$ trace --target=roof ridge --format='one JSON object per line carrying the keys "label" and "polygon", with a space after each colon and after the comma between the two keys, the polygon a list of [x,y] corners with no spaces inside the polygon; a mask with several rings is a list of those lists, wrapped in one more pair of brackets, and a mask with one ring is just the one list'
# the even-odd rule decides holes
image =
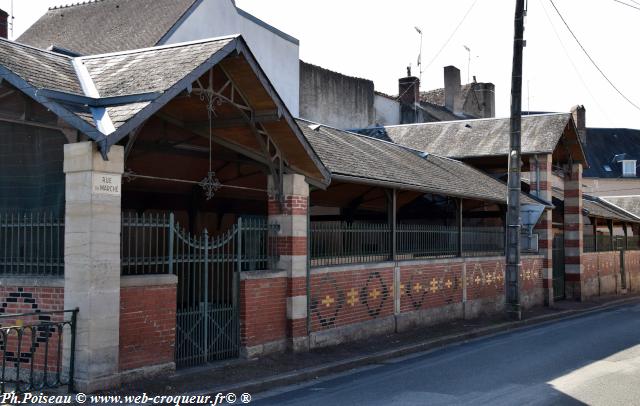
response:
{"label": "roof ridge", "polygon": [[199,44],[203,43],[219,41],[227,39],[236,39],[242,37],[241,34],[232,34],[223,36],[182,42],[163,45],[159,45],[148,47],[130,50],[119,51],[107,53],[80,56],[75,58],[83,60],[93,59],[110,56],[116,56],[133,54],[164,49],[174,48],[184,46]]}
{"label": "roof ridge", "polygon": [[[511,117],[492,117],[488,118],[466,119],[442,121],[419,123],[402,124],[394,125],[382,126],[382,128],[408,127],[415,126],[424,126],[429,125],[433,126],[443,124],[469,122],[487,121],[494,120],[509,120]],[[544,116],[563,115],[571,115],[571,112],[556,112],[552,113],[546,113],[531,115],[522,115],[521,118],[528,118]]]}
{"label": "roof ridge", "polygon": [[55,56],[62,57],[70,60],[74,58],[67,55],[36,47],[26,44],[15,41],[9,40],[5,38],[0,37],[0,43],[4,42],[10,45],[13,45],[37,51]]}
{"label": "roof ridge", "polygon": [[65,9],[78,6],[87,5],[94,3],[102,2],[106,0],[87,0],[85,1],[57,6],[49,7],[48,10],[56,10]]}

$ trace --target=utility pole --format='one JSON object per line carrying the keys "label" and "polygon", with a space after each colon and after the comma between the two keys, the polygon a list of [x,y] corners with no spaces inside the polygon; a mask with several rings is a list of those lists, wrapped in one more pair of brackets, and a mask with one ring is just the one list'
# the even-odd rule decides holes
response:
{"label": "utility pole", "polygon": [[506,268],[506,299],[507,311],[510,316],[518,320],[522,318],[519,290],[519,278],[521,267],[520,248],[521,250],[520,233],[521,228],[520,211],[521,173],[521,134],[522,70],[524,41],[523,36],[524,32],[525,0],[516,0],[512,74],[511,99],[510,136],[508,165],[508,192],[507,225]]}

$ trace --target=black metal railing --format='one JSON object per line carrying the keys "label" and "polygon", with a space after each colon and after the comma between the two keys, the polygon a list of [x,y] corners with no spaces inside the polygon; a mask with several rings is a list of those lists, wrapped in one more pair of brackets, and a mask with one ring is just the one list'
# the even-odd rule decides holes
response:
{"label": "black metal railing", "polygon": [[387,223],[371,223],[321,222],[310,222],[310,251],[312,265],[330,265],[384,261],[392,255],[391,247],[392,243],[391,236],[391,229]]}
{"label": "black metal railing", "polygon": [[[464,227],[461,234],[456,226],[450,226],[402,223],[396,226],[395,239],[389,225],[385,223],[310,222],[310,254],[312,266],[320,266],[383,261],[391,259],[393,252],[393,243],[394,239],[397,259],[404,260],[410,259],[454,257],[460,255],[468,257],[500,255],[504,253],[505,236],[503,228],[491,227]],[[460,239],[463,244],[460,250]]]}
{"label": "black metal railing", "polygon": [[0,212],[0,275],[53,276],[61,276],[64,272],[64,217],[44,212]]}
{"label": "black metal railing", "polygon": [[[32,313],[4,314],[0,316],[0,351],[2,355],[0,379],[0,389],[3,393],[12,392],[20,393],[67,386],[69,392],[73,391],[74,366],[75,362],[75,346],[76,324],[78,309],[70,310]],[[69,351],[67,356],[63,355],[63,340],[69,340]]]}
{"label": "black metal railing", "polygon": [[[122,214],[121,243],[121,266],[123,275],[165,274],[176,273],[174,268],[176,261],[185,261],[184,256],[176,242],[178,236],[186,232],[176,220],[172,213],[150,213],[140,214],[128,212]],[[237,225],[237,232],[241,234],[241,239],[242,246],[237,257],[236,247],[229,248],[233,250],[224,254],[235,257],[240,263],[240,269],[245,271],[270,269],[277,260],[277,248],[275,236],[279,229],[278,224],[269,224],[266,217],[250,216],[239,219]],[[209,235],[210,239],[217,235]]]}
{"label": "black metal railing", "polygon": [[611,237],[610,235],[602,234],[595,235],[591,234],[583,234],[583,252],[587,253],[592,252],[603,252],[625,250],[640,250],[640,236],[627,236],[625,240],[625,236],[615,236]]}

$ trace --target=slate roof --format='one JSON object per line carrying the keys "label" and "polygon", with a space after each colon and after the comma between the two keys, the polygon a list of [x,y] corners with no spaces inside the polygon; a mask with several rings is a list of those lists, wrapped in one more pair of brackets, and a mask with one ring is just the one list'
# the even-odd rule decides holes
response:
{"label": "slate roof", "polygon": [[2,65],[31,85],[37,88],[44,88],[78,94],[82,94],[81,88],[76,76],[72,61],[69,57],[4,40],[0,40],[0,61]]}
{"label": "slate roof", "polygon": [[604,218],[636,223],[640,222],[640,218],[610,202],[601,198],[594,196],[583,194],[583,208],[587,211],[589,215],[596,217]]}
{"label": "slate roof", "polygon": [[160,40],[189,9],[198,0],[98,0],[61,7],[52,8],[17,39],[18,42],[45,49],[53,45],[85,55],[149,47],[157,44]]}
{"label": "slate roof", "polygon": [[[297,119],[298,124],[311,145],[332,175],[341,175],[372,182],[382,182],[386,184],[395,185],[399,188],[459,197],[500,202],[506,202],[507,188],[505,184],[459,161],[430,154],[424,157],[419,152],[391,143],[322,125],[316,131],[309,127],[318,124],[305,120]],[[523,195],[523,203],[541,204],[539,201]]]}
{"label": "slate roof", "polygon": [[640,195],[632,195],[628,196],[611,196],[601,197],[601,199],[606,201],[624,210],[629,213],[634,215],[640,217]]}
{"label": "slate roof", "polygon": [[183,44],[176,46],[157,47],[119,53],[82,57],[80,59],[90,74],[101,97],[107,97],[150,92],[160,92],[166,90],[212,56],[236,37],[227,37],[219,39]]}
{"label": "slate roof", "polygon": [[[585,151],[590,167],[583,171],[583,176],[591,178],[622,178],[622,163],[613,161],[614,156],[618,154],[625,154],[625,159],[637,160],[640,164],[640,130],[617,128],[586,128],[586,142],[584,146]],[[605,165],[608,165],[611,171],[605,170]]]}
{"label": "slate roof", "polygon": [[[367,133],[382,139],[388,139],[398,144],[422,151],[453,158],[464,158],[507,155],[509,142],[510,124],[509,118],[491,118],[483,119],[464,120],[391,126],[374,129],[366,129]],[[571,119],[571,113],[555,113],[535,116],[522,117],[522,154],[545,153],[552,153]]]}

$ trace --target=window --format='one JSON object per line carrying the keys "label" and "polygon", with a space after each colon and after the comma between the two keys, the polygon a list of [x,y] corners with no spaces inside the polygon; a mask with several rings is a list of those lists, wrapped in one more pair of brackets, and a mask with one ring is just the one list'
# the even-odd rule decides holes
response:
{"label": "window", "polygon": [[623,160],[622,162],[623,176],[626,177],[635,177],[636,175],[636,160]]}

